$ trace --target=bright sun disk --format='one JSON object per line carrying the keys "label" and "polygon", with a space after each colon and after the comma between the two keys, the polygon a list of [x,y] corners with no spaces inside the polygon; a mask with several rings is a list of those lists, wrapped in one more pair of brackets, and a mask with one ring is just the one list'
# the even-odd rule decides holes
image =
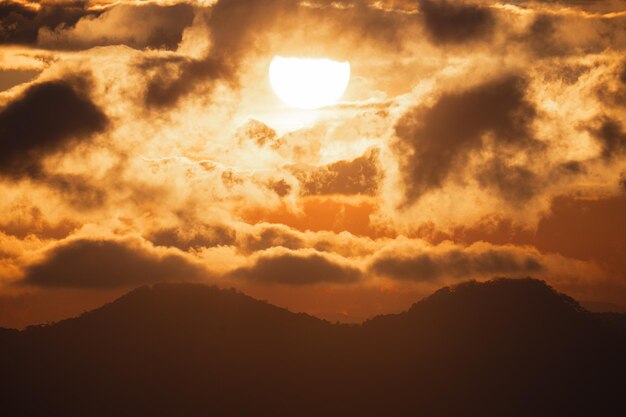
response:
{"label": "bright sun disk", "polygon": [[289,106],[302,109],[315,109],[336,103],[344,93],[350,80],[350,65],[347,61],[339,62],[328,59],[310,58],[298,58],[275,56],[272,61],[269,68],[269,75],[271,86],[279,98]]}

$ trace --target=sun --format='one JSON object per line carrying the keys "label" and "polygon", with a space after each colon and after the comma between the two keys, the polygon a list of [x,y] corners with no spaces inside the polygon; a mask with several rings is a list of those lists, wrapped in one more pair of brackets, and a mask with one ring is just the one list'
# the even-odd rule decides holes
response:
{"label": "sun", "polygon": [[302,109],[315,109],[334,104],[341,98],[347,88],[350,78],[350,65],[348,61],[340,62],[328,59],[312,58],[302,58],[275,56],[272,61],[269,68],[269,77],[271,85],[275,93],[283,102],[292,107]]}

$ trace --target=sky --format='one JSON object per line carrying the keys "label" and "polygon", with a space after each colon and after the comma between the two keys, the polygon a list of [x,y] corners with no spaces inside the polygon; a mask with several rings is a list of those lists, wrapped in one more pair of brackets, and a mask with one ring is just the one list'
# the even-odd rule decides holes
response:
{"label": "sky", "polygon": [[[52,1],[29,2],[17,0],[0,2],[0,326],[17,327],[62,319],[102,305],[135,287],[158,282],[193,281],[233,288],[277,305],[333,321],[358,322],[375,315],[401,311],[438,288],[471,279],[533,276],[595,309],[626,309],[626,5],[622,0],[522,1],[358,0]],[[350,83],[340,100],[324,108],[303,110],[291,107],[274,94],[267,71],[275,56],[327,59],[350,63]]]}

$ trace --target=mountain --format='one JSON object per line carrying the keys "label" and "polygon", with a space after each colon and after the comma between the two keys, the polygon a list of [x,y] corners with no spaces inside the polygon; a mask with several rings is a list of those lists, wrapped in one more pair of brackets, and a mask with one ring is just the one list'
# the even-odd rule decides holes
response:
{"label": "mountain", "polygon": [[380,316],[359,325],[332,324],[304,314],[295,314],[237,292],[195,284],[163,284],[140,288],[99,309],[52,325],[30,327],[20,332],[3,329],[0,333],[0,416],[8,416],[296,416],[558,416],[626,416],[623,397],[626,387],[626,316],[589,313],[575,301],[537,280],[496,279],[485,283],[470,282],[440,290],[400,314]]}

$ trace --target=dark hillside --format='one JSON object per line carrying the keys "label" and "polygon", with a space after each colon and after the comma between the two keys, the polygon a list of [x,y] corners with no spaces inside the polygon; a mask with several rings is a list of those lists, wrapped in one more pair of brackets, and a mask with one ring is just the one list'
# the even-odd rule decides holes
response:
{"label": "dark hillside", "polygon": [[52,325],[31,327],[21,332],[0,330],[2,379],[0,415],[21,416],[59,415],[66,416],[347,416],[559,416],[620,415],[624,408],[626,333],[621,317],[591,314],[571,298],[558,293],[541,281],[499,279],[484,283],[470,282],[438,291],[401,314],[380,316],[359,326],[336,325],[302,314],[296,314],[233,291],[193,284],[166,284],[140,288],[99,309]]}

